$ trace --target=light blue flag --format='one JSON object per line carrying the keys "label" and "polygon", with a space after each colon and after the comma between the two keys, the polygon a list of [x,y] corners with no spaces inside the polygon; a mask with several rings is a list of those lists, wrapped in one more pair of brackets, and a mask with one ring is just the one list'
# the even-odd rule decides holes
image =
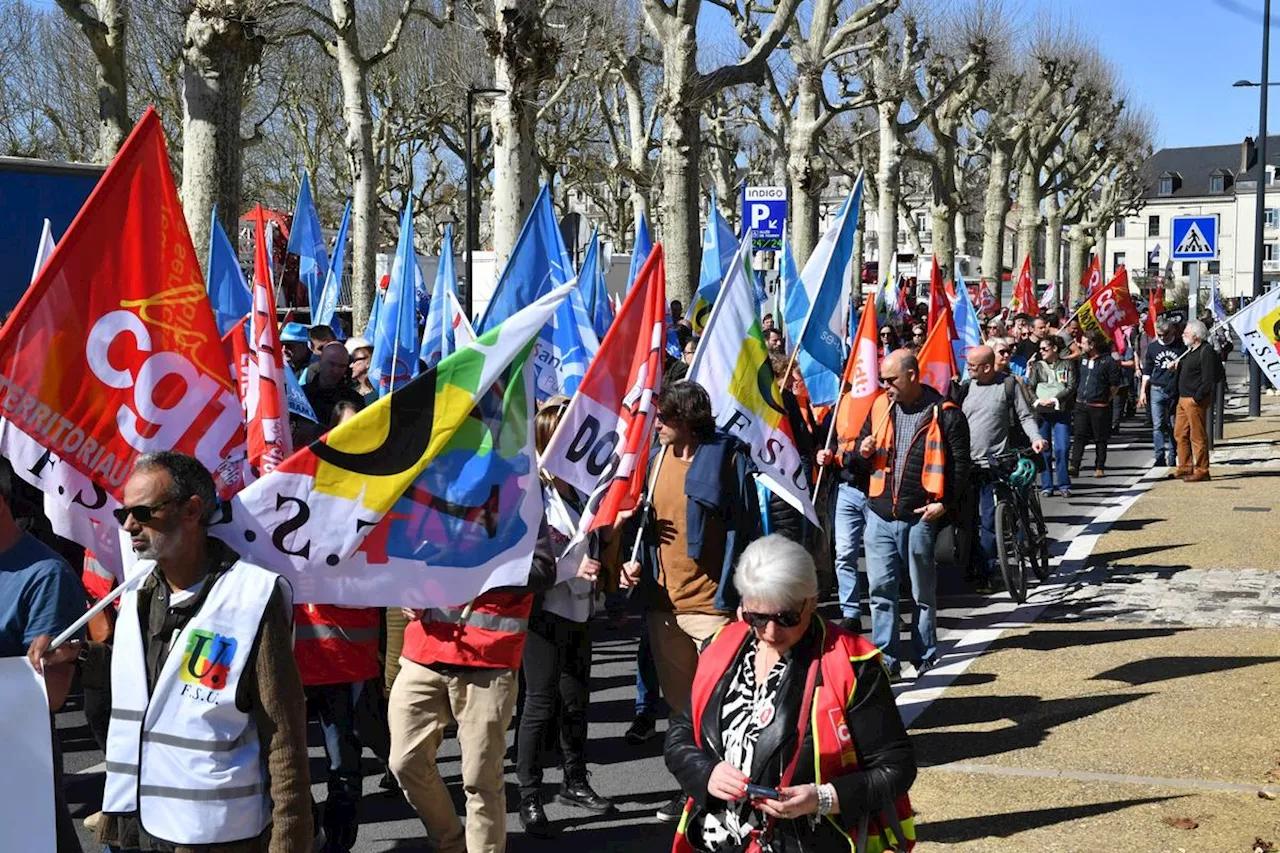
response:
{"label": "light blue flag", "polygon": [[453,237],[451,225],[447,225],[442,245],[418,359],[426,363],[427,368],[433,367],[442,359],[455,351],[456,345],[450,301],[450,295],[457,292],[457,282],[453,254]]}
{"label": "light blue flag", "polygon": [[414,285],[421,276],[413,243],[412,214],[412,199],[402,214],[398,244],[383,304],[378,311],[377,325],[372,327],[374,349],[369,371],[369,380],[381,397],[406,384],[417,374],[419,342],[417,331],[417,302]]}
{"label": "light blue flag", "polygon": [[575,278],[572,262],[562,237],[551,200],[549,187],[544,184],[524,225],[476,331],[482,335],[540,297]]}
{"label": "light blue flag", "polygon": [[644,263],[653,249],[653,245],[646,217],[642,213],[636,228],[635,246],[633,246],[627,286],[627,293],[629,293]]}
{"label": "light blue flag", "polygon": [[336,312],[341,286],[342,275],[344,271],[345,253],[351,210],[351,200],[347,201],[334,248],[334,252],[326,274],[318,305],[312,319],[312,325],[330,325],[339,341],[345,340],[346,336],[340,320]]}
{"label": "light blue flag", "polygon": [[703,240],[699,283],[694,305],[690,310],[689,316],[695,331],[700,333],[725,277],[731,268],[734,256],[738,247],[738,240],[732,228],[718,211],[714,189],[711,194],[710,207]]}
{"label": "light blue flag", "polygon": [[788,349],[793,347],[808,310],[808,296],[799,283],[799,272],[789,240],[784,237],[779,264],[779,287],[783,296],[782,304],[778,306],[777,314],[775,318],[776,326],[782,333]]}
{"label": "light blue flag", "polygon": [[863,189],[863,181],[860,175],[835,221],[818,243],[799,276],[799,285],[791,290],[804,292],[810,307],[797,336],[797,363],[813,405],[831,405],[837,401],[846,355],[847,316],[851,289],[851,264]]}
{"label": "light blue flag", "polygon": [[224,337],[233,329],[241,325],[252,310],[252,296],[236,253],[217,218],[215,206],[212,221],[208,266],[208,291],[220,336]]}
{"label": "light blue flag", "polygon": [[558,307],[536,342],[534,350],[535,396],[539,403],[556,394],[572,396],[580,384],[588,366],[599,350],[599,341],[592,327],[580,288],[575,287]]}
{"label": "light blue flag", "polygon": [[321,294],[329,266],[325,243],[313,199],[308,174],[304,172],[296,204],[287,247],[287,251],[299,257],[299,279],[306,287],[308,295],[308,304],[314,318],[320,304]]}
{"label": "light blue flag", "polygon": [[377,327],[378,317],[380,312],[383,299],[383,292],[379,287],[375,287],[374,299],[366,326],[359,334],[367,339],[371,337],[373,332]]}
{"label": "light blue flag", "polygon": [[586,309],[597,338],[602,340],[613,320],[613,311],[606,285],[604,271],[601,267],[598,228],[593,233],[585,254],[579,273],[580,288],[583,292]]}
{"label": "light blue flag", "polygon": [[971,348],[982,345],[982,326],[962,275],[958,262],[956,268],[955,286],[957,299],[952,304],[952,311],[958,338],[952,343],[962,378],[967,377],[967,364],[966,355]]}
{"label": "light blue flag", "polygon": [[1222,302],[1216,279],[1211,283],[1211,311],[1217,323],[1224,323],[1230,318]]}

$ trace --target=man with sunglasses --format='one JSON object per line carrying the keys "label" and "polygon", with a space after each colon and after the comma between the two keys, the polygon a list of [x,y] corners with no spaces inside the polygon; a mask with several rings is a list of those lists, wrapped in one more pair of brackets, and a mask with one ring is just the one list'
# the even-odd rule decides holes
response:
{"label": "man with sunglasses", "polygon": [[[892,353],[879,368],[885,393],[877,398],[858,438],[857,453],[843,453],[843,466],[867,472],[870,478],[864,543],[871,605],[873,642],[881,649],[890,672],[899,677],[902,669],[898,646],[899,579],[904,571],[909,575],[916,608],[912,636],[917,675],[937,664],[937,580],[934,554],[936,534],[948,513],[957,508],[968,483],[970,463],[969,426],[958,406],[921,381],[918,360],[912,352],[901,350]],[[830,464],[834,455],[824,450],[818,454],[819,464]]]}
{"label": "man with sunglasses", "polygon": [[304,695],[292,647],[292,594],[276,574],[242,561],[206,530],[218,504],[212,476],[196,459],[172,451],[141,455],[124,489],[124,507],[115,511],[139,558],[156,561],[155,572],[122,598],[114,645],[70,641],[49,652],[50,635],[41,635],[29,646],[28,657],[39,672],[75,663],[85,683],[112,685],[112,713],[106,753],[107,775],[99,837],[111,853],[164,853],[196,847],[204,853],[291,853],[310,849],[313,843]]}

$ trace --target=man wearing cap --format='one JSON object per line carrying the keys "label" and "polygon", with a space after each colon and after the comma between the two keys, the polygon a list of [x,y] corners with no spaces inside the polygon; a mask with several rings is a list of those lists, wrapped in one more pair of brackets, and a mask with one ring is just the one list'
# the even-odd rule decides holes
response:
{"label": "man wearing cap", "polygon": [[295,377],[301,384],[303,372],[312,359],[308,328],[301,323],[289,322],[281,329],[280,338],[284,351],[287,364],[294,373]]}

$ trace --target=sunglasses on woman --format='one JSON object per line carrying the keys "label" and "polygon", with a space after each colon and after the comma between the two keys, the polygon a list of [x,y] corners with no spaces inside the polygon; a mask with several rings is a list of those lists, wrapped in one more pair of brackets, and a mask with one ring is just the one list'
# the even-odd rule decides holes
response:
{"label": "sunglasses on woman", "polygon": [[762,613],[743,611],[743,619],[751,628],[763,628],[770,622],[775,622],[780,628],[793,628],[799,626],[803,613],[799,610],[787,610],[775,613]]}

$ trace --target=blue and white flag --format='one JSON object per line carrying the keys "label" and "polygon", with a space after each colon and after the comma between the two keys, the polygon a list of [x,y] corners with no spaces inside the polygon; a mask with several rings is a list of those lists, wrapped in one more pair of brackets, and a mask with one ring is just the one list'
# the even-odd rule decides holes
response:
{"label": "blue and white flag", "polygon": [[443,241],[419,353],[419,357],[428,369],[435,366],[441,359],[453,353],[456,348],[453,309],[453,302],[456,298],[457,282],[453,254],[453,237],[451,225],[447,225]]}
{"label": "blue and white flag", "polygon": [[[808,297],[799,283],[799,272],[791,245],[786,235],[784,225],[784,238],[779,263],[779,276],[775,315],[775,326],[782,333],[788,352],[794,347],[804,317],[808,310]],[[799,291],[796,297],[797,302],[792,302],[792,291]]]}
{"label": "blue and white flag", "polygon": [[960,367],[962,379],[967,375],[967,362],[966,357],[969,350],[982,344],[982,326],[962,274],[959,263],[957,261],[955,280],[955,299],[952,303],[952,312],[958,338],[953,342],[957,365]]}
{"label": "blue and white flag", "polygon": [[579,274],[580,289],[583,293],[587,311],[597,338],[603,339],[613,319],[613,308],[610,302],[605,280],[605,275],[601,264],[599,235],[597,228],[593,233],[584,256]]}
{"label": "blue and white flag", "polygon": [[299,257],[299,279],[306,286],[309,307],[314,317],[319,308],[321,293],[329,267],[325,243],[313,199],[308,174],[304,172],[296,204],[287,247],[287,251]]}
{"label": "blue and white flag", "polygon": [[421,277],[414,248],[412,222],[412,201],[410,199],[402,215],[398,245],[383,303],[379,308],[376,327],[372,327],[374,350],[369,370],[369,380],[381,397],[406,384],[417,374],[419,342],[417,331],[417,303],[415,284]]}
{"label": "blue and white flag", "polygon": [[556,218],[548,186],[544,185],[534,203],[477,329],[482,336],[521,309],[533,303],[539,298],[575,278],[573,267]]}
{"label": "blue and white flag", "polygon": [[738,242],[732,228],[718,211],[715,194],[713,189],[703,241],[699,283],[693,306],[688,315],[695,332],[701,333],[727,273],[732,269],[733,259],[738,247]]}
{"label": "blue and white flag", "polygon": [[845,364],[845,343],[851,286],[851,262],[864,185],[860,175],[834,222],[818,243],[799,275],[799,286],[790,288],[788,298],[798,304],[808,302],[808,310],[797,335],[797,362],[813,405],[833,405],[839,397],[840,380]]}
{"label": "blue and white flag", "polygon": [[1229,316],[1222,302],[1216,276],[1211,282],[1211,310],[1216,322],[1221,323],[1226,322]]}
{"label": "blue and white flag", "polygon": [[556,394],[572,396],[580,384],[588,366],[599,350],[599,341],[592,327],[582,296],[581,287],[574,287],[567,298],[558,306],[550,321],[543,329],[534,345],[535,396],[539,403]]}
{"label": "blue and white flag", "polygon": [[217,217],[215,208],[212,218],[208,265],[208,293],[214,312],[219,334],[224,337],[233,329],[243,324],[252,310],[252,297],[237,255]]}
{"label": "blue and white flag", "polygon": [[636,227],[636,237],[632,251],[627,286],[627,293],[629,293],[636,280],[639,273],[653,248],[653,244],[645,215],[642,213]]}
{"label": "blue and white flag", "polygon": [[336,312],[340,291],[345,259],[345,249],[351,213],[351,200],[347,201],[344,212],[318,304],[312,318],[312,325],[330,325],[339,341],[345,340],[346,336]]}

